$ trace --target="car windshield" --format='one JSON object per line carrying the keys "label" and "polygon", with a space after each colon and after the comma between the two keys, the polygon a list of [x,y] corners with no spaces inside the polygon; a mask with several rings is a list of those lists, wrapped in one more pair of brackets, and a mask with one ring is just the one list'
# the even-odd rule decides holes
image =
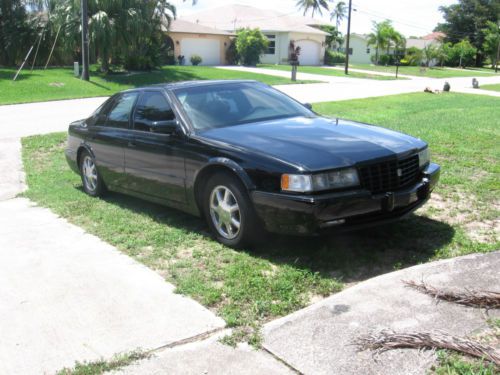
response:
{"label": "car windshield", "polygon": [[174,92],[196,130],[201,130],[238,125],[253,122],[301,116],[314,117],[314,113],[302,105],[276,90],[262,84],[249,82],[247,83],[229,83],[195,86],[175,89]]}

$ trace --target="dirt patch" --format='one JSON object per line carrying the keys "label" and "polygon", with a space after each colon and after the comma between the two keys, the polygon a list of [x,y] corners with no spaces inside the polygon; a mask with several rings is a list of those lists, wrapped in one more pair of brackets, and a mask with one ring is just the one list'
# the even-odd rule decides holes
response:
{"label": "dirt patch", "polygon": [[500,218],[490,219],[483,219],[482,215],[486,209],[499,213],[500,209],[500,202],[495,201],[486,208],[474,195],[461,192],[455,192],[449,197],[445,197],[437,193],[433,193],[431,198],[427,204],[420,210],[420,212],[433,219],[447,223],[451,225],[458,225],[462,227],[470,239],[477,242],[486,243],[492,243],[497,242],[500,236]]}

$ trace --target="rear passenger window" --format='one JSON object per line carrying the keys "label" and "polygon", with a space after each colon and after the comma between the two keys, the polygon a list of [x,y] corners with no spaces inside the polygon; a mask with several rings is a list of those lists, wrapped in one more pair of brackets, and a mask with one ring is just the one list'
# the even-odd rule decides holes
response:
{"label": "rear passenger window", "polygon": [[170,105],[164,95],[161,92],[147,91],[142,94],[136,107],[134,118],[134,130],[143,131],[150,131],[152,125],[156,122],[174,120],[175,116]]}
{"label": "rear passenger window", "polygon": [[108,114],[106,122],[106,126],[120,128],[128,128],[131,111],[138,96],[139,93],[133,92],[131,93],[126,93],[122,94],[116,98],[111,109]]}

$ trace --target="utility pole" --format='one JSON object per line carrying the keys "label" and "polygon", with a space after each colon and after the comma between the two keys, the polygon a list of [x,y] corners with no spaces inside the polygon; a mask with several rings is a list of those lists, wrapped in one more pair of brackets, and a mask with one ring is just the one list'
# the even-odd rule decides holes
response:
{"label": "utility pole", "polygon": [[347,34],[346,43],[346,50],[345,69],[345,73],[347,76],[348,72],[349,60],[350,38],[351,18],[352,10],[352,0],[349,0],[348,22]]}
{"label": "utility pole", "polygon": [[82,74],[81,79],[84,80],[89,81],[89,48],[88,25],[88,0],[81,0],[81,9],[82,17],[81,21],[82,37]]}

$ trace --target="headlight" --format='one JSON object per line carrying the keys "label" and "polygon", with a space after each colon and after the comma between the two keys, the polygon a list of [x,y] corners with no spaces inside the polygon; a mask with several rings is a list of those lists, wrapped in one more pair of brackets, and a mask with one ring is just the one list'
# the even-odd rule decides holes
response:
{"label": "headlight", "polygon": [[430,163],[430,151],[428,147],[427,147],[423,150],[422,150],[418,153],[419,161],[419,167],[421,168],[425,166]]}
{"label": "headlight", "polygon": [[304,192],[308,192],[325,190],[351,187],[359,185],[359,178],[356,169],[352,168],[348,168],[346,169],[311,175],[299,175],[283,174],[281,180],[281,188],[285,191]]}

